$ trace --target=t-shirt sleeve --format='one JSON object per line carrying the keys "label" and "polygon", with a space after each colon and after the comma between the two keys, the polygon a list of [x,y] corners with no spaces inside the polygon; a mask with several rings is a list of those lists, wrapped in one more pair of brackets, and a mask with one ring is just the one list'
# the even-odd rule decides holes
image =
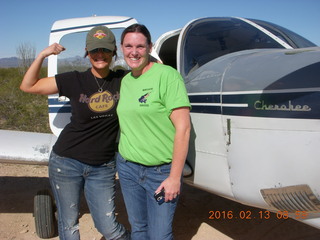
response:
{"label": "t-shirt sleeve", "polygon": [[74,85],[76,80],[76,76],[77,72],[65,72],[67,73],[63,73],[55,75],[55,77],[59,93],[59,96],[65,96],[69,98],[72,96],[73,90]]}
{"label": "t-shirt sleeve", "polygon": [[189,100],[184,82],[182,77],[176,70],[172,69],[166,74],[164,74],[165,80],[165,81],[161,82],[166,84],[162,84],[161,88],[161,92],[162,98],[164,104],[168,110],[168,113],[171,114],[172,110],[176,108],[183,107],[191,107]]}

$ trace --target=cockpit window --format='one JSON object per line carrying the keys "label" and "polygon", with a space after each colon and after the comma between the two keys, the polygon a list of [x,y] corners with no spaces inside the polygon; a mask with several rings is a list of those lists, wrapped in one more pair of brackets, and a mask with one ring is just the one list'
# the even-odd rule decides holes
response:
{"label": "cockpit window", "polygon": [[[76,32],[78,33],[73,33],[65,35],[62,37],[59,43],[65,47],[66,51],[61,52],[58,56],[57,67],[57,72],[59,73],[77,70],[78,71],[84,71],[88,69],[91,65],[88,57],[84,58],[85,54],[85,44],[87,32]],[[118,55],[116,59],[114,58],[111,68],[115,69],[121,68],[125,69],[129,69],[128,65],[125,63],[122,52],[120,46],[120,37],[123,29],[111,29],[116,38],[117,48],[118,49],[117,54]]]}
{"label": "cockpit window", "polygon": [[206,63],[225,54],[244,50],[262,48],[285,48],[272,38],[251,25],[238,19],[224,18],[211,18],[207,19],[197,21],[190,25],[189,29],[185,32],[185,39],[183,45],[183,54],[184,67],[183,71],[185,76]]}

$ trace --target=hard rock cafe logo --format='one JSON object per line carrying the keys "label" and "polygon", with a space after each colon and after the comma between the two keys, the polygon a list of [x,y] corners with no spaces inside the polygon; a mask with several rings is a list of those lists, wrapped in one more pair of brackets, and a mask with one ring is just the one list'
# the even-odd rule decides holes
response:
{"label": "hard rock cafe logo", "polygon": [[87,103],[89,107],[93,112],[100,113],[108,111],[113,108],[115,104],[119,99],[119,92],[118,92],[114,95],[107,91],[105,91],[100,93],[98,92],[93,94],[89,97],[86,96],[88,95],[82,94],[80,96],[79,102],[83,103]]}

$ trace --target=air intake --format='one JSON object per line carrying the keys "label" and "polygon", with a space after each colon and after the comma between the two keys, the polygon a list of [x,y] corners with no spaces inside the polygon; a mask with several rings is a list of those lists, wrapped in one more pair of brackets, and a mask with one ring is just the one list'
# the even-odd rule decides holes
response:
{"label": "air intake", "polygon": [[298,185],[296,186],[291,186],[278,188],[262,189],[260,191],[263,197],[268,204],[273,207],[281,211],[287,211],[293,213],[297,211],[304,211],[312,213],[313,212],[320,212],[320,202],[312,191],[308,185]]}

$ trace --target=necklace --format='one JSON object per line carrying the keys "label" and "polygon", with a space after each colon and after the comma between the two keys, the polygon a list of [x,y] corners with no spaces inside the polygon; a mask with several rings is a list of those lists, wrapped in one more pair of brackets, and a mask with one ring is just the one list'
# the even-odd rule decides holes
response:
{"label": "necklace", "polygon": [[100,87],[100,84],[99,84],[97,79],[95,75],[94,76],[94,77],[99,88],[98,87],[98,91],[99,93],[103,92],[103,86],[104,86],[106,82],[105,79],[103,83]]}

